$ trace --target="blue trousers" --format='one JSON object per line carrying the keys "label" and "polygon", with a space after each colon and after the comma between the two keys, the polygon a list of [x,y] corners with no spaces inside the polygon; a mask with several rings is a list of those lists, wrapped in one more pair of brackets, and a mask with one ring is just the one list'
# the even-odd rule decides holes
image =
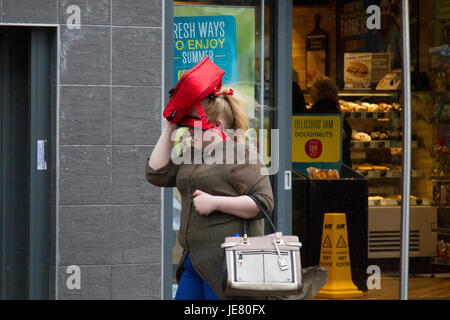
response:
{"label": "blue trousers", "polygon": [[175,298],[175,300],[220,300],[209,285],[204,281],[196,271],[193,266],[190,260],[189,254],[187,254],[183,264],[184,268],[184,271],[180,279],[178,287]]}

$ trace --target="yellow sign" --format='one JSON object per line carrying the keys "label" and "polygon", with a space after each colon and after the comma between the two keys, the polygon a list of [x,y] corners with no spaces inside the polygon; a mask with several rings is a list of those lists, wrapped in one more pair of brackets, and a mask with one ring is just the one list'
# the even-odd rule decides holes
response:
{"label": "yellow sign", "polygon": [[340,115],[301,115],[292,117],[292,162],[339,162],[341,159],[341,149],[342,121]]}
{"label": "yellow sign", "polygon": [[359,291],[352,281],[351,274],[350,259],[348,242],[346,218],[345,213],[326,213],[324,219],[320,260],[320,266],[327,268],[329,270],[327,282],[321,290],[317,293],[316,297],[321,298],[343,298],[360,297],[363,293]]}

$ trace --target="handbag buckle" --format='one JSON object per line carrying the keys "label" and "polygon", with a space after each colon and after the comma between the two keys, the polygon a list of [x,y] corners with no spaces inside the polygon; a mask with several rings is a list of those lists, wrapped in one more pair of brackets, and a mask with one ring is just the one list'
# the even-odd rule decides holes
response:
{"label": "handbag buckle", "polygon": [[248,239],[247,234],[244,234],[242,240],[242,244],[245,245],[249,245],[250,243]]}
{"label": "handbag buckle", "polygon": [[276,234],[275,232],[275,239],[274,237],[273,242],[275,245],[280,244],[284,244],[284,240],[281,238],[283,234],[281,232],[277,232]]}
{"label": "handbag buckle", "polygon": [[284,242],[282,238],[280,237],[282,237],[282,233],[280,232],[276,232],[275,234],[274,243],[279,244],[284,244]]}
{"label": "handbag buckle", "polygon": [[288,266],[284,257],[282,257],[280,250],[278,246],[279,244],[283,244],[283,240],[280,237],[281,233],[276,233],[275,236],[275,238],[273,242],[276,248],[278,256],[278,263],[281,271],[284,271],[289,269],[289,266]]}
{"label": "handbag buckle", "polygon": [[289,269],[288,265],[287,264],[285,259],[281,257],[278,260],[279,266],[281,271],[284,271]]}
{"label": "handbag buckle", "polygon": [[242,252],[239,252],[238,255],[238,262],[239,266],[242,266],[243,264],[243,259]]}

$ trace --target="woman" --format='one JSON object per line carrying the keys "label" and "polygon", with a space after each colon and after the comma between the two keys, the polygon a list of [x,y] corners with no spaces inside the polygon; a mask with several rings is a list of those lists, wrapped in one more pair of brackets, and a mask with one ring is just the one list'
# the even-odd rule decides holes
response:
{"label": "woman", "polygon": [[[340,113],[340,109],[337,86],[331,78],[322,76],[314,82],[310,92],[311,101],[313,105],[307,113]],[[343,125],[342,154],[342,162],[351,168],[350,149],[350,145],[352,130],[350,126],[344,118]]]}
{"label": "woman", "polygon": [[[248,117],[244,104],[231,89],[230,92],[212,93],[200,102],[209,123],[217,130],[202,131],[204,136],[212,131],[214,139],[201,141],[187,151],[207,153],[215,152],[222,148],[223,162],[214,164],[198,163],[187,163],[175,164],[171,158],[171,135],[179,126],[166,120],[164,129],[147,163],[146,174],[148,182],[161,187],[177,187],[181,195],[181,212],[179,236],[179,242],[184,251],[177,271],[178,289],[175,299],[187,300],[222,299],[232,298],[224,296],[221,284],[221,275],[223,267],[224,255],[220,245],[227,236],[232,236],[237,233],[242,234],[243,219],[247,219],[248,224],[247,235],[251,236],[264,235],[263,215],[248,194],[254,194],[271,213],[273,207],[273,194],[268,176],[260,173],[266,166],[259,160],[252,165],[249,160],[249,148],[244,146],[246,163],[236,163],[241,144],[236,141],[231,144],[222,140],[219,133],[228,129],[247,131]],[[199,118],[199,112],[195,108],[186,116],[191,119]],[[224,163],[230,159],[226,155],[230,145],[234,159],[232,163]],[[196,136],[191,128],[190,133]]]}

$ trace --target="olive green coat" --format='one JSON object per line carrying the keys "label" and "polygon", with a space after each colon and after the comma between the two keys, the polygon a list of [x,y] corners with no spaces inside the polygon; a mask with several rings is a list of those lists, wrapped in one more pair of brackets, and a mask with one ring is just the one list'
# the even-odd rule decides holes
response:
{"label": "olive green coat", "polygon": [[[249,164],[248,157],[248,150],[246,146],[246,162],[242,164],[233,163],[229,164],[185,164],[175,165],[171,160],[163,167],[154,171],[147,163],[146,170],[146,177],[151,184],[162,187],[177,187],[181,195],[181,211],[179,237],[179,244],[185,250],[177,270],[178,281],[183,271],[183,263],[186,253],[190,254],[191,262],[198,273],[211,287],[219,298],[226,299],[223,293],[221,283],[221,275],[223,267],[224,251],[219,245],[224,242],[225,237],[232,236],[237,233],[242,234],[243,225],[242,219],[230,214],[216,211],[207,216],[203,216],[196,212],[193,205],[193,192],[198,189],[212,195],[223,196],[237,196],[251,194],[255,195],[271,213],[273,209],[273,193],[268,175],[262,175],[260,171],[264,165],[259,160],[257,164]],[[264,235],[264,224],[262,212],[248,222],[247,236]],[[235,147],[235,158],[237,148]]]}

